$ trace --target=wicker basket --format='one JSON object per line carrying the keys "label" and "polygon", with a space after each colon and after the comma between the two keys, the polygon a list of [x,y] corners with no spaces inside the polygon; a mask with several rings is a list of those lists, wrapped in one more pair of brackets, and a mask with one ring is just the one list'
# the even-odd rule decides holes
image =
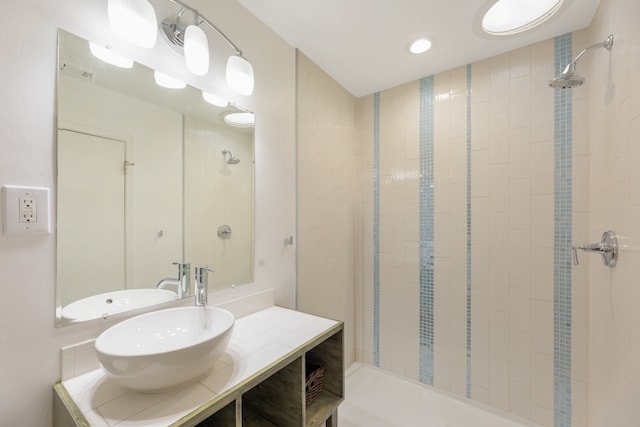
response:
{"label": "wicker basket", "polygon": [[306,402],[306,407],[309,407],[321,393],[323,389],[325,373],[324,367],[318,363],[308,362],[306,366],[306,382],[305,386]]}

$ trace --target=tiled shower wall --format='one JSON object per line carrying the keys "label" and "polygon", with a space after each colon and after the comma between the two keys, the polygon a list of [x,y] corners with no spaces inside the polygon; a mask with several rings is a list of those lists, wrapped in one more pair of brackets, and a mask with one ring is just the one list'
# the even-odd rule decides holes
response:
{"label": "tiled shower wall", "polygon": [[589,43],[598,43],[612,33],[616,39],[610,53],[601,48],[591,54],[582,71],[588,80],[590,120],[589,125],[591,161],[590,192],[591,219],[590,238],[595,241],[606,229],[612,229],[617,233],[621,247],[618,265],[612,270],[602,266],[599,260],[593,259],[589,267],[590,296],[589,315],[589,420],[591,427],[610,426],[640,426],[640,283],[638,279],[640,266],[640,66],[640,1],[603,0],[589,30]]}
{"label": "tiled shower wall", "polygon": [[[556,56],[568,48],[576,52],[583,48],[585,34],[578,33],[556,40],[550,40],[362,98],[358,102],[358,127],[362,134],[362,274],[363,334],[358,350],[364,361],[395,373],[467,397],[545,425],[586,425],[587,335],[587,283],[585,270],[570,268],[571,238],[588,240],[588,170],[587,95],[584,89],[573,90],[563,104],[557,100],[546,82],[556,74]],[[556,149],[570,157],[558,165]],[[570,271],[564,279],[559,271]],[[559,224],[558,213],[566,219]]]}
{"label": "tiled shower wall", "polygon": [[298,252],[297,275],[297,309],[314,314],[345,321],[345,362],[347,366],[354,361],[355,317],[354,282],[357,234],[355,225],[356,207],[357,141],[355,123],[355,98],[299,51],[297,57],[298,124],[297,171],[297,238]]}
{"label": "tiled shower wall", "polygon": [[571,244],[595,241],[601,233],[590,231],[590,204],[589,85],[559,93],[547,87],[547,83],[571,57],[587,46],[587,31],[579,31],[355,100],[302,54],[298,56],[298,308],[346,321],[349,350],[354,341],[356,359],[548,426],[586,426],[588,357],[588,270],[601,262],[593,255],[581,254],[581,266],[571,266]]}

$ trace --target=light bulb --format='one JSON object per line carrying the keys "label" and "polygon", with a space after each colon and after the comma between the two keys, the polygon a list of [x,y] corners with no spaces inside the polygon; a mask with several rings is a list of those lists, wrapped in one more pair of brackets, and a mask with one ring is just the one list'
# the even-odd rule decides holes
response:
{"label": "light bulb", "polygon": [[200,76],[207,74],[209,67],[209,50],[208,41],[205,33],[199,26],[193,25],[189,25],[186,29],[184,37],[184,51],[185,61],[188,69],[193,73]]}
{"label": "light bulb", "polygon": [[230,89],[239,94],[248,96],[252,94],[254,86],[254,78],[253,69],[250,63],[240,55],[230,56],[227,62],[226,69],[226,77],[227,83]]}
{"label": "light bulb", "polygon": [[92,42],[90,42],[89,45],[91,53],[96,57],[103,61],[115,66],[122,68],[133,68],[134,61],[119,54],[113,51],[109,48],[103,47]]}

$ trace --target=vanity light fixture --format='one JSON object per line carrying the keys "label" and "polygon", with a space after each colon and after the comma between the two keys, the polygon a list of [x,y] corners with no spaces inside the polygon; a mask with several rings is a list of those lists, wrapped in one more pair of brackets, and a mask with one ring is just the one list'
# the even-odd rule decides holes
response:
{"label": "vanity light fixture", "polygon": [[230,89],[239,94],[247,96],[252,94],[254,87],[254,78],[253,69],[250,63],[243,57],[241,53],[236,54],[238,55],[228,57],[226,68],[226,75],[227,83]]}
{"label": "vanity light fixture", "polygon": [[160,72],[156,70],[154,74],[155,83],[162,87],[170,89],[182,89],[186,87],[186,83],[182,81]]}
{"label": "vanity light fixture", "polygon": [[410,53],[418,55],[427,52],[432,46],[432,42],[430,39],[422,37],[417,39],[410,44],[409,49]]}
{"label": "vanity light fixture", "polygon": [[89,47],[92,54],[99,59],[105,62],[120,68],[133,68],[134,61],[119,54],[115,52],[109,47],[104,47],[96,44],[92,42],[89,42]]}
{"label": "vanity light fixture", "polygon": [[203,99],[207,102],[215,106],[222,107],[226,107],[229,103],[226,99],[218,95],[212,94],[213,93],[203,91],[202,94]]}
{"label": "vanity light fixture", "polygon": [[[201,27],[205,24],[218,34],[233,50],[234,54],[229,57],[226,66],[226,80],[230,89],[239,94],[247,96],[252,94],[254,87],[254,74],[252,66],[243,55],[242,51],[219,29],[207,18],[198,11],[180,0],[166,0],[181,7],[175,19],[171,18],[164,19],[160,24],[162,38],[175,50],[184,55],[187,68],[196,75],[205,76],[209,69],[209,50],[208,41],[205,33]],[[142,47],[150,48],[154,46],[158,27],[154,10],[148,0],[108,0],[108,9],[110,24],[116,33],[132,43]],[[180,22],[185,11],[193,14],[195,24],[186,26]],[[149,28],[153,22],[153,31]]]}
{"label": "vanity light fixture", "polygon": [[561,8],[564,0],[497,0],[493,4],[486,12],[483,17],[481,24],[483,31],[491,35],[502,36],[506,36],[520,33],[540,25],[551,17]]}
{"label": "vanity light fixture", "polygon": [[188,69],[193,73],[200,76],[203,76],[207,74],[209,69],[209,47],[206,35],[202,29],[197,25],[189,25],[186,29],[184,37],[184,50],[185,62]]}
{"label": "vanity light fixture", "polygon": [[156,15],[152,5],[146,0],[108,0],[108,16],[111,27],[118,35],[131,43],[144,48],[152,48],[155,44],[157,36],[157,24]]}

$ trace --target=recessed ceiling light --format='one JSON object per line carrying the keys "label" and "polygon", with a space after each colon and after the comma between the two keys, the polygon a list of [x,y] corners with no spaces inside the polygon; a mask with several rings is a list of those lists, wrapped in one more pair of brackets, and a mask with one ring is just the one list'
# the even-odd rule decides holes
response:
{"label": "recessed ceiling light", "polygon": [[409,49],[410,52],[414,54],[421,54],[427,52],[432,46],[432,41],[426,38],[418,38],[410,44]]}
{"label": "recessed ceiling light", "polygon": [[543,23],[558,11],[562,5],[564,0],[497,0],[488,10],[482,19],[482,29],[487,33],[493,35],[510,35],[519,33],[535,27]]}
{"label": "recessed ceiling light", "polygon": [[239,112],[237,113],[229,113],[224,115],[223,118],[224,122],[232,126],[237,127],[254,127],[255,117],[254,113],[248,112]]}

